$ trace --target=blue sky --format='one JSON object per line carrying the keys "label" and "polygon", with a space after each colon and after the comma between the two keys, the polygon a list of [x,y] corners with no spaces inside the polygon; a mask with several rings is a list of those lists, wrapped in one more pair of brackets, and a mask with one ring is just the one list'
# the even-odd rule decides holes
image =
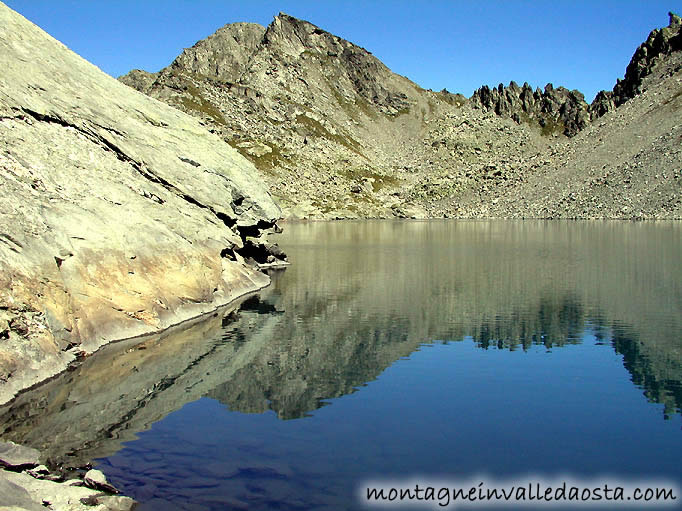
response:
{"label": "blue sky", "polygon": [[582,91],[589,102],[600,89],[611,89],[617,77],[622,77],[632,55],[651,30],[668,24],[668,10],[682,15],[682,0],[557,1],[391,1],[373,0],[357,1],[171,0],[4,0],[7,5],[20,13],[109,74],[119,76],[134,68],[157,71],[170,63],[183,49],[206,37],[225,24],[240,21],[256,22],[266,26],[280,10],[306,20],[366,48],[395,72],[406,76],[425,88],[463,93],[468,97],[479,85],[515,81],[543,87],[547,82]]}

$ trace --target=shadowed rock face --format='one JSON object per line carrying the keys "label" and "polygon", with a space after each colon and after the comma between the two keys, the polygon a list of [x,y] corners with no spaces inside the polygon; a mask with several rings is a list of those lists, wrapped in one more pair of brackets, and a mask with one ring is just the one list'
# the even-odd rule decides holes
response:
{"label": "shadowed rock face", "polygon": [[267,284],[269,278],[245,265],[240,253],[248,236],[262,241],[282,213],[260,183],[252,164],[190,117],[130,89],[100,71],[16,13],[0,3],[0,188],[0,402],[5,402],[18,391],[63,370],[73,359],[90,353],[111,340],[154,332],[204,312]]}
{"label": "shadowed rock face", "polygon": [[669,16],[669,26],[653,30],[649,35],[646,41],[637,48],[626,70],[624,79],[618,79],[612,91],[601,91],[590,106],[590,111],[593,119],[600,117],[609,111],[623,104],[646,90],[643,80],[652,73],[655,65],[675,52],[682,50],[682,21],[679,16],[671,12]]}
{"label": "shadowed rock face", "polygon": [[546,85],[544,92],[539,89],[534,90],[526,83],[520,88],[513,80],[506,88],[502,84],[491,90],[488,86],[484,86],[474,92],[471,99],[472,104],[481,108],[494,111],[498,116],[511,117],[516,123],[527,122],[538,123],[548,134],[558,131],[569,137],[573,136],[586,127],[590,119],[587,104],[582,93],[576,90],[569,91],[563,87],[554,88],[551,83]]}

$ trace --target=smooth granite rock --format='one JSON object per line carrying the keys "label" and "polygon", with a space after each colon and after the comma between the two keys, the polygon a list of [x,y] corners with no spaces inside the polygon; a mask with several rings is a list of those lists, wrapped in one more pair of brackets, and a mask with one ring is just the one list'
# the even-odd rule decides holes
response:
{"label": "smooth granite rock", "polygon": [[211,310],[269,282],[268,277],[245,264],[240,254],[246,235],[261,236],[272,230],[281,212],[262,185],[252,164],[193,118],[134,91],[99,70],[15,12],[0,3],[0,219],[0,404],[12,398],[17,392],[65,369],[71,362],[88,355],[109,341],[158,331]]}
{"label": "smooth granite rock", "polygon": [[29,468],[37,466],[40,462],[40,454],[38,450],[20,445],[10,441],[8,442],[0,442],[0,465],[6,467],[14,469],[17,468]]}
{"label": "smooth granite rock", "polygon": [[32,499],[29,493],[26,489],[12,481],[6,476],[6,472],[0,470],[0,510],[17,510],[40,511],[44,509],[40,504]]}

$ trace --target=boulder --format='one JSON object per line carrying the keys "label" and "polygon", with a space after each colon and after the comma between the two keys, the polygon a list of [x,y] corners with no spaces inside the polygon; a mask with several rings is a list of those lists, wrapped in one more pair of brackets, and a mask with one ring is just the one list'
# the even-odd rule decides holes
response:
{"label": "boulder", "polygon": [[40,454],[38,450],[20,445],[10,441],[8,442],[0,442],[0,465],[14,470],[18,470],[35,467],[40,463]]}
{"label": "boulder", "polygon": [[105,475],[101,471],[94,469],[90,469],[84,476],[84,482],[87,487],[111,493],[118,493],[118,490],[108,482]]}

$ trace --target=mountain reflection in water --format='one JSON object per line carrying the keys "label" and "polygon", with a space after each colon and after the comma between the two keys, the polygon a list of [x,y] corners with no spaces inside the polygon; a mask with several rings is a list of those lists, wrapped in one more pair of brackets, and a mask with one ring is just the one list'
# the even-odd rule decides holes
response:
{"label": "mountain reflection in water", "polygon": [[[234,412],[253,414],[272,410],[279,419],[300,419],[340,397],[357,391],[381,376],[389,367],[423,349],[423,344],[461,341],[485,350],[530,352],[539,348],[557,358],[567,346],[592,343],[579,353],[587,359],[600,346],[618,356],[633,382],[665,419],[679,420],[682,398],[682,251],[680,223],[488,221],[371,222],[289,224],[281,242],[294,263],[286,270],[272,273],[273,284],[264,291],[210,317],[156,336],[111,345],[75,369],[0,408],[0,433],[3,438],[34,446],[49,454],[50,460],[77,466],[96,458],[109,457],[167,415],[202,397],[213,398]],[[562,378],[573,378],[568,369],[553,375],[552,388],[562,389]],[[504,374],[506,361],[495,357],[496,371]],[[469,400],[493,399],[483,395],[470,395]]]}

